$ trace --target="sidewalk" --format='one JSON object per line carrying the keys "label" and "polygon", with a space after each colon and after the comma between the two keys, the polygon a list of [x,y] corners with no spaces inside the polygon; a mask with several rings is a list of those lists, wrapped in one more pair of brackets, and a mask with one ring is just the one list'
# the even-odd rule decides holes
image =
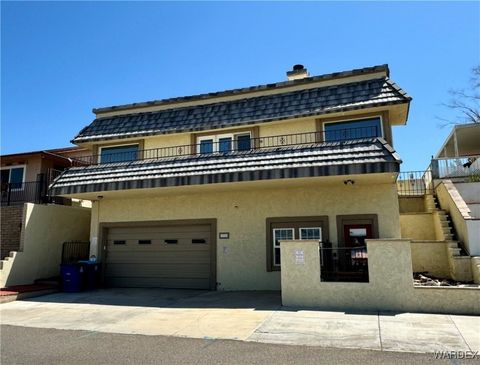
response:
{"label": "sidewalk", "polygon": [[428,352],[441,351],[480,351],[480,317],[452,315],[406,313],[351,313],[298,309],[281,307],[279,293],[265,292],[212,292],[187,290],[135,289],[109,289],[77,294],[60,293],[0,305],[1,324],[17,326],[126,334],[158,335],[210,339],[228,339],[266,343],[344,348],[369,349],[384,351]]}

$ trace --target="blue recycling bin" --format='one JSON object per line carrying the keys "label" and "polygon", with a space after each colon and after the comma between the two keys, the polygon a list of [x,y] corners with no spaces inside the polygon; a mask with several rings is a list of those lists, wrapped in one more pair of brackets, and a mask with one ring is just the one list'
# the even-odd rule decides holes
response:
{"label": "blue recycling bin", "polygon": [[83,267],[84,271],[84,288],[87,290],[92,290],[98,288],[100,283],[101,277],[101,264],[96,261],[79,261],[79,264]]}
{"label": "blue recycling bin", "polygon": [[83,290],[84,284],[85,270],[83,266],[77,263],[72,264],[61,264],[61,272],[62,290],[65,292],[79,292]]}

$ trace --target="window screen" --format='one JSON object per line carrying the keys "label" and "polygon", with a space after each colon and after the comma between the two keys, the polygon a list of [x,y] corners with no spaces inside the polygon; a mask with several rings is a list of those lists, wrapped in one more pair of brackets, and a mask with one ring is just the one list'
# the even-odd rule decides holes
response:
{"label": "window screen", "polygon": [[213,139],[210,139],[206,140],[202,140],[200,143],[200,153],[202,154],[206,154],[213,153]]}
{"label": "window screen", "polygon": [[277,229],[273,229],[273,263],[276,267],[280,265],[280,241],[283,240],[290,240],[294,239],[294,228],[281,228]]}
{"label": "window screen", "polygon": [[137,160],[139,147],[138,145],[131,145],[127,146],[106,147],[102,148],[101,151],[100,163],[113,163],[118,162],[133,161]]}
{"label": "window screen", "polygon": [[356,120],[352,121],[324,124],[325,136],[325,141],[338,141],[376,137],[382,137],[380,118],[372,118],[370,119]]}

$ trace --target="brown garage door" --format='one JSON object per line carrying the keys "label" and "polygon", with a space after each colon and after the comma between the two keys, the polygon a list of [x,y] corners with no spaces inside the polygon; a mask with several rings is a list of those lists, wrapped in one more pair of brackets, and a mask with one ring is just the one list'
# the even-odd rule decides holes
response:
{"label": "brown garage door", "polygon": [[212,277],[213,273],[211,269],[212,233],[211,224],[198,224],[196,225],[167,225],[136,227],[113,227],[108,229],[105,265],[105,283],[110,286],[123,287],[150,287],[212,289]]}

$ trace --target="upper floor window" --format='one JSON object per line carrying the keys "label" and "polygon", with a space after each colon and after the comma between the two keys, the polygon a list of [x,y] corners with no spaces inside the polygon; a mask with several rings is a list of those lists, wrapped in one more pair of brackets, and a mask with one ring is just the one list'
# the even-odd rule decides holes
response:
{"label": "upper floor window", "polygon": [[364,138],[377,137],[382,137],[382,132],[381,121],[380,117],[376,117],[372,118],[340,122],[329,122],[324,124],[325,141],[329,142],[334,141],[341,141]]}
{"label": "upper floor window", "polygon": [[135,144],[133,145],[124,145],[108,147],[100,147],[100,163],[110,163],[130,161],[134,161],[138,159],[139,144]]}
{"label": "upper floor window", "polygon": [[11,188],[16,189],[22,189],[22,185],[24,181],[25,171],[25,166],[11,166],[7,167],[1,167],[1,184],[2,188],[10,184]]}
{"label": "upper floor window", "polygon": [[244,133],[226,134],[214,135],[206,136],[202,136],[197,138],[197,152],[201,154],[217,153],[225,153],[233,151],[246,151],[251,149],[251,136],[250,132],[242,132]]}

